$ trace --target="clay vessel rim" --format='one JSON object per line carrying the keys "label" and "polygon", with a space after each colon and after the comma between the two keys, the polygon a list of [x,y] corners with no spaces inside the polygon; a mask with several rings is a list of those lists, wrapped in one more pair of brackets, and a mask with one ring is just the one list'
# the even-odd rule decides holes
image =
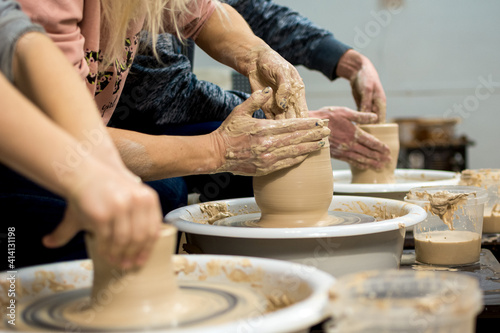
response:
{"label": "clay vessel rim", "polygon": [[[394,230],[415,225],[423,221],[427,216],[427,212],[420,206],[403,202],[404,201],[380,198],[349,196],[334,196],[330,208],[338,206],[344,209],[346,204],[351,204],[357,202],[363,202],[368,206],[374,207],[385,203],[388,208],[404,209],[406,215],[391,219],[360,224],[319,227],[289,228],[270,228],[236,227],[220,226],[193,222],[193,216],[201,216],[198,204],[191,205],[179,208],[168,213],[165,218],[166,222],[174,225],[181,231],[194,234],[212,236],[239,238],[274,239],[295,239],[329,237],[339,237],[365,235]],[[256,207],[250,213],[259,213],[254,197],[244,198],[216,201],[212,203],[224,203],[236,212],[242,212],[247,211],[248,207]]]}

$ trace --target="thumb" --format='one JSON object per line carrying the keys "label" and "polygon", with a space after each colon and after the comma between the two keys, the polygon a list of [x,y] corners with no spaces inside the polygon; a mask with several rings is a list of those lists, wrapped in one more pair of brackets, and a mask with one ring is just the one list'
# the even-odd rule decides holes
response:
{"label": "thumb", "polygon": [[53,232],[43,237],[42,241],[44,245],[49,248],[53,248],[60,247],[68,243],[76,234],[80,229],[77,224],[69,209],[67,209],[64,216],[62,220]]}
{"label": "thumb", "polygon": [[241,104],[234,110],[238,113],[244,114],[252,116],[254,112],[262,108],[267,101],[271,98],[272,94],[272,87],[267,87],[262,90],[257,91],[253,93],[250,97]]}
{"label": "thumb", "polygon": [[358,124],[372,124],[377,122],[378,118],[377,114],[376,114],[372,112],[366,112],[349,110],[348,115],[349,113],[348,119]]}

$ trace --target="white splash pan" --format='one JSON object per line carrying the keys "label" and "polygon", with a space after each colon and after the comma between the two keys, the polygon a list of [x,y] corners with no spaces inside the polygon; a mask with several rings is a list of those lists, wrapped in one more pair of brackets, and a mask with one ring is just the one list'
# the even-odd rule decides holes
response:
{"label": "white splash pan", "polygon": [[[350,196],[334,196],[329,211],[338,210],[348,212],[363,213],[362,205],[374,211],[384,210],[398,213],[398,217],[384,220],[357,224],[328,226],[323,227],[285,228],[265,228],[221,226],[197,223],[193,221],[203,221],[206,217],[200,212],[200,203],[176,209],[165,216],[166,222],[174,225],[181,231],[185,232],[187,243],[200,253],[215,254],[228,254],[279,259],[314,266],[336,277],[365,270],[398,268],[401,260],[406,228],[416,225],[428,217],[424,209],[416,205],[390,199]],[[254,218],[260,211],[253,197],[218,201],[212,203],[226,203],[230,212],[236,215],[248,215]]]}
{"label": "white splash pan", "polygon": [[404,197],[410,189],[417,187],[428,186],[458,185],[460,178],[460,173],[449,171],[430,170],[420,169],[396,169],[395,172],[396,183],[390,184],[351,184],[352,175],[350,170],[343,170],[333,171],[334,183],[334,193],[341,195],[357,195],[375,197],[379,197],[398,200],[404,200]]}
{"label": "white splash pan", "polygon": [[[284,293],[296,299],[295,303],[287,307],[272,312],[256,316],[249,313],[247,318],[228,323],[223,323],[203,327],[175,329],[151,330],[153,332],[178,333],[262,332],[309,332],[310,328],[328,317],[328,292],[335,280],[330,275],[312,267],[281,261],[259,258],[247,258],[235,256],[205,255],[175,255],[172,260],[182,260],[187,259],[187,267],[195,266],[196,270],[186,269],[177,275],[178,283],[203,280],[203,281],[234,285],[252,289],[254,293],[262,293],[269,295]],[[42,298],[52,295],[64,289],[65,284],[71,286],[71,290],[91,287],[92,281],[92,264],[90,260],[78,260],[66,262],[35,266],[19,269],[16,274],[17,286],[24,291],[21,296],[18,291],[16,298],[16,305]],[[233,282],[224,271],[214,272],[213,267],[213,262],[235,269],[241,270],[249,275],[258,270],[264,272],[261,280],[249,282]],[[17,327],[7,324],[5,315],[0,324],[0,331]],[[6,288],[9,284],[0,284],[0,297],[7,297]],[[7,272],[0,272],[0,280],[5,281],[9,276]],[[43,276],[51,279],[41,279],[37,272],[41,272]],[[20,321],[21,313],[16,313],[17,321]],[[210,274],[207,274],[208,268],[212,263]],[[309,288],[303,288],[304,284]]]}

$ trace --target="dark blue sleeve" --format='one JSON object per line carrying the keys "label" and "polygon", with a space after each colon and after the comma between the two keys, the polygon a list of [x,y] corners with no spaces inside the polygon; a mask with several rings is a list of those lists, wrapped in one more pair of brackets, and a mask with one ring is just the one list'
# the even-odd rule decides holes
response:
{"label": "dark blue sleeve", "polygon": [[226,2],[238,11],[246,20],[255,34],[261,38],[288,61],[295,65],[302,65],[310,69],[319,71],[332,80],[336,78],[336,68],[340,58],[350,47],[335,39],[332,33],[317,26],[308,19],[287,7],[276,4],[269,0],[227,0]]}
{"label": "dark blue sleeve", "polygon": [[188,58],[176,50],[178,44],[172,35],[164,34],[159,37],[157,48],[160,57],[161,63],[153,56],[150,49],[146,49],[134,59],[131,71],[127,78],[120,100],[111,120],[109,126],[123,128],[153,134],[161,134],[169,125],[186,124],[224,120],[234,107],[242,103],[248,96],[244,94],[227,91],[212,83],[200,80],[191,71],[191,64]]}

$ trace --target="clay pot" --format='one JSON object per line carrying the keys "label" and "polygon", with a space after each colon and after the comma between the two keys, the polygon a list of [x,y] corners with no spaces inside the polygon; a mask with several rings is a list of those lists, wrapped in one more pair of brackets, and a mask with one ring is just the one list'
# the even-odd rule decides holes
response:
{"label": "clay pot", "polygon": [[153,327],[160,324],[175,323],[175,311],[170,310],[175,306],[179,290],[174,273],[171,257],[176,243],[177,228],[169,225],[164,225],[161,234],[154,247],[148,260],[142,268],[124,271],[108,264],[105,258],[96,253],[94,236],[87,234],[86,239],[87,250],[93,262],[94,276],[89,307],[80,311],[66,314],[73,322],[92,327],[115,327],[119,326],[128,327]]}
{"label": "clay pot", "polygon": [[265,176],[254,177],[253,184],[255,199],[261,211],[261,218],[258,224],[262,227],[296,227],[319,226],[328,221],[328,210],[333,194],[333,174],[331,166],[329,146],[328,144],[320,150],[312,153],[304,161],[297,165],[277,171]]}
{"label": "clay pot", "polygon": [[374,136],[382,142],[388,145],[390,149],[392,161],[379,170],[371,169],[362,170],[352,166],[351,167],[352,178],[351,183],[373,184],[388,183],[395,183],[395,177],[394,172],[396,168],[398,159],[399,149],[399,137],[398,124],[394,123],[386,123],[380,124],[359,125],[360,128],[366,132]]}

